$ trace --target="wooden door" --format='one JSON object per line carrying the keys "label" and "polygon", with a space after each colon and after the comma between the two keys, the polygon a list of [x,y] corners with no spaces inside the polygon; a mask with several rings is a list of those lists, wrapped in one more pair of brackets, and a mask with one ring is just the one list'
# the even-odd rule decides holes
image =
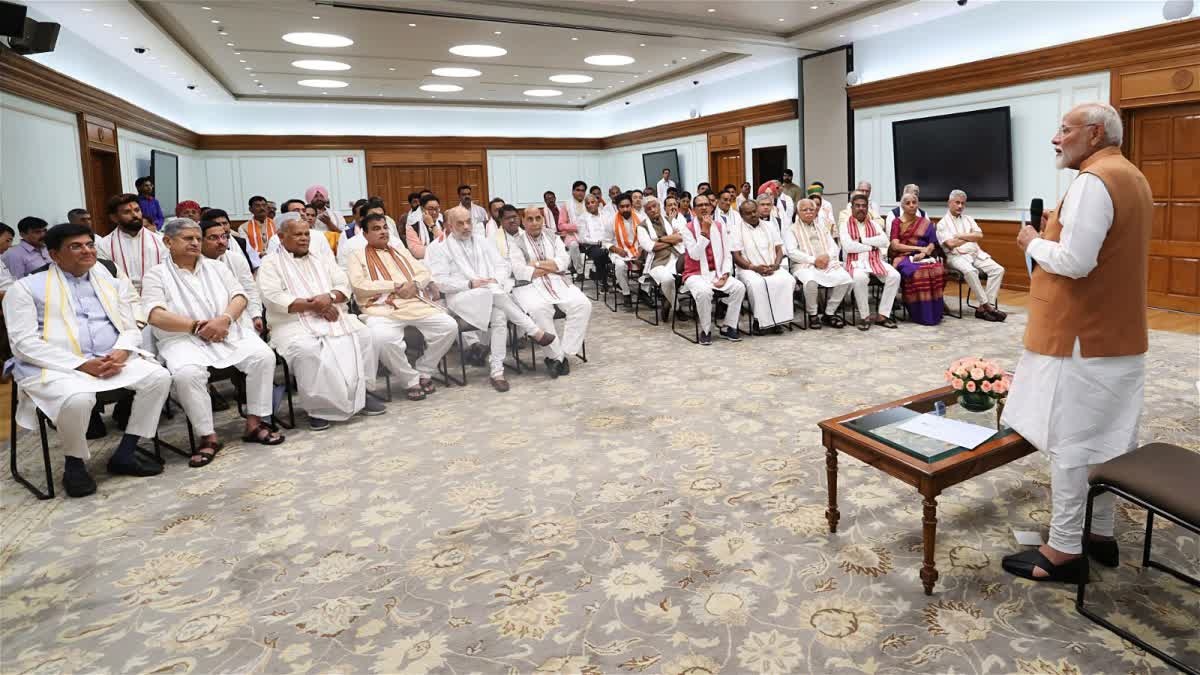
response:
{"label": "wooden door", "polygon": [[107,235],[112,229],[106,214],[107,199],[123,192],[120,181],[118,158],[116,153],[89,147],[86,151],[86,159],[90,180],[87,187],[87,204],[93,218],[94,230],[101,235]]}
{"label": "wooden door", "polygon": [[426,167],[384,166],[370,167],[368,174],[368,183],[370,187],[370,194],[383,199],[389,214],[398,221],[409,212],[407,197],[411,193],[426,189],[429,184],[429,173]]}
{"label": "wooden door", "polygon": [[1154,217],[1150,245],[1149,263],[1148,304],[1153,307],[1200,313],[1200,104],[1179,104],[1134,111],[1133,116],[1132,154],[1134,160],[1149,181],[1154,199]]}
{"label": "wooden door", "polygon": [[724,150],[711,153],[710,171],[711,181],[714,191],[718,191],[728,184],[739,186],[744,180],[744,163],[741,150]]}

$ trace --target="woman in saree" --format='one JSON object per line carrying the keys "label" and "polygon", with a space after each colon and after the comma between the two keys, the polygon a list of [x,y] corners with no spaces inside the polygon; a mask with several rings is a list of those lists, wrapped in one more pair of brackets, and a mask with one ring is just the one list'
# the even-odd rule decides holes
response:
{"label": "woman in saree", "polygon": [[918,199],[914,193],[903,195],[900,205],[900,216],[892,218],[890,232],[891,244],[890,249],[893,265],[902,275],[901,293],[903,301],[913,322],[928,325],[935,325],[941,322],[943,311],[944,268],[940,258],[935,226],[929,219],[918,212]]}

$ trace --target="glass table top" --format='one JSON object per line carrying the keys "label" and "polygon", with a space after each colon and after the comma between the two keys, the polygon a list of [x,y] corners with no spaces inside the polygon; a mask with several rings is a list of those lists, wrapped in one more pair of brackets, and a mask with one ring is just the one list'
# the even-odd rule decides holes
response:
{"label": "glass table top", "polygon": [[[964,447],[899,429],[902,424],[926,411],[929,406],[928,401],[915,401],[905,406],[897,406],[843,422],[845,426],[927,463],[932,463],[970,450]],[[997,424],[997,412],[995,407],[984,412],[971,412],[955,402],[946,405],[944,417],[996,430],[987,443],[1013,432],[1008,426]],[[921,410],[912,409],[919,406]]]}

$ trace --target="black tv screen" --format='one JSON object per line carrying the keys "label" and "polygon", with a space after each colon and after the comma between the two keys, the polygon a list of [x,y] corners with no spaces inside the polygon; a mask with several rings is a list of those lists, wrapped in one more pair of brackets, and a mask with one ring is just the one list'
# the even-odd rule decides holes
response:
{"label": "black tv screen", "polygon": [[658,181],[662,179],[662,169],[671,169],[671,179],[681,191],[683,183],[679,168],[678,158],[676,149],[652,153],[642,154],[643,164],[646,186],[657,186]]}
{"label": "black tv screen", "polygon": [[993,108],[896,122],[892,123],[895,177],[895,194],[898,202],[905,184],[920,185],[920,198],[926,202],[945,202],[953,189],[962,189],[971,201],[1009,202],[1013,200],[1010,112],[1008,107]]}

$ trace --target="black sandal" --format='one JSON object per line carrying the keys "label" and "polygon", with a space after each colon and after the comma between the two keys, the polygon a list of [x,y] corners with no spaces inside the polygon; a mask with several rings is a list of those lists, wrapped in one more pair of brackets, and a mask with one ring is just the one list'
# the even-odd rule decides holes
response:
{"label": "black sandal", "polygon": [[879,322],[883,327],[891,329],[897,329],[897,324],[894,319],[888,317]]}
{"label": "black sandal", "polygon": [[264,425],[260,424],[255,430],[242,436],[242,441],[248,443],[255,443],[270,446],[278,445],[284,442],[285,438],[282,434],[274,433]]}
{"label": "black sandal", "polygon": [[417,385],[406,389],[406,399],[412,401],[421,401],[425,400],[426,396],[421,386]]}
{"label": "black sandal", "polygon": [[836,329],[840,329],[845,326],[845,322],[839,315],[825,315],[823,322],[829,326]]}
{"label": "black sandal", "polygon": [[[1061,565],[1055,565],[1036,548],[1019,553],[1012,554],[1002,559],[1002,566],[1004,570],[1016,576],[1036,581],[1049,581],[1073,584],[1086,583],[1088,579],[1088,568],[1086,558],[1079,557]],[[1038,577],[1034,575],[1034,567],[1039,567],[1048,574],[1044,577]]]}
{"label": "black sandal", "polygon": [[[221,443],[214,441],[202,441],[195,454],[189,460],[188,465],[192,468],[198,468],[206,466],[213,461],[222,448]],[[203,452],[206,450],[211,450],[211,452]],[[194,458],[199,457],[199,459]]]}
{"label": "black sandal", "polygon": [[427,395],[434,393],[437,390],[432,380],[433,379],[423,379],[419,381],[419,385],[423,393]]}

